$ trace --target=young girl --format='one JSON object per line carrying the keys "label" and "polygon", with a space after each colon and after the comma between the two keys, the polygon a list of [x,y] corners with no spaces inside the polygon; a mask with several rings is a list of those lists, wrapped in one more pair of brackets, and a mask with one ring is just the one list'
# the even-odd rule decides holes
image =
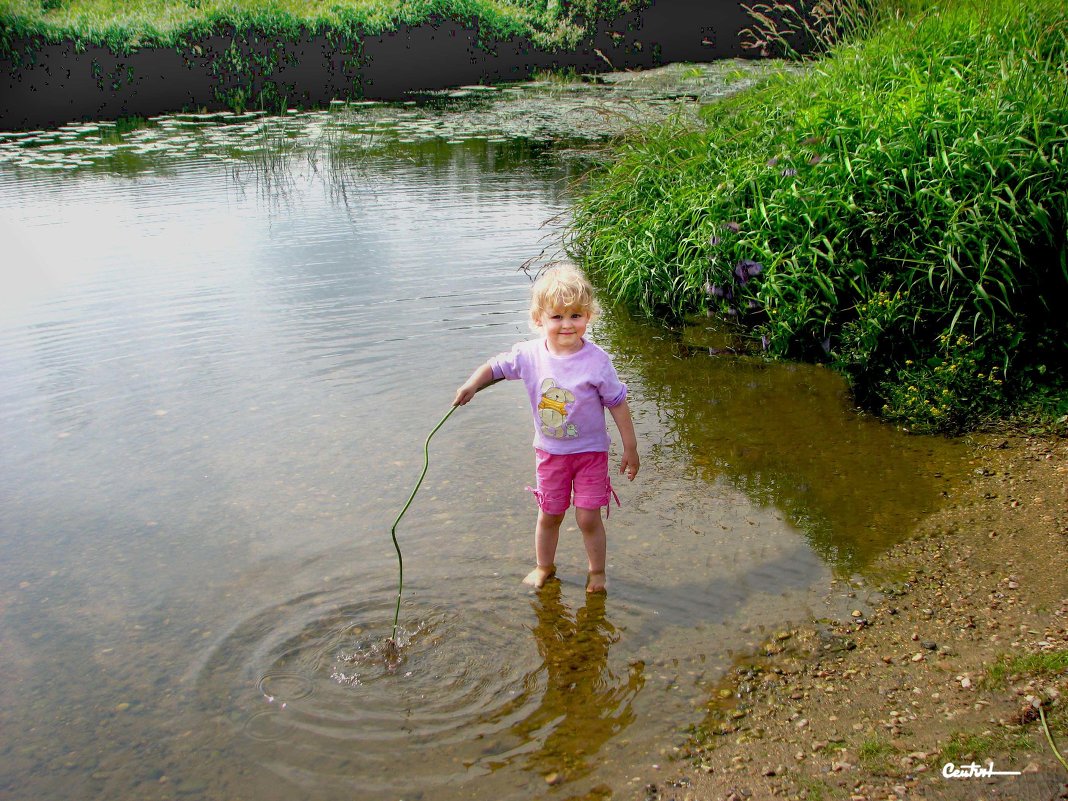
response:
{"label": "young girl", "polygon": [[608,354],[583,337],[597,310],[592,287],[584,275],[571,264],[546,269],[534,283],[530,311],[532,328],[541,331],[541,338],[522,342],[478,367],[457,391],[454,406],[467,404],[481,388],[499,379],[522,379],[530,399],[533,414],[537,477],[536,497],[540,508],[535,535],[536,567],[523,581],[539,589],[555,574],[555,559],[560,527],[573,496],[577,522],[583,536],[588,562],[587,592],[600,592],[606,590],[606,533],[601,517],[601,506],[608,506],[612,492],[608,474],[609,437],[603,409],[609,408],[623,443],[620,471],[633,481],[639,469],[636,436],[626,397],[627,389],[620,381]]}

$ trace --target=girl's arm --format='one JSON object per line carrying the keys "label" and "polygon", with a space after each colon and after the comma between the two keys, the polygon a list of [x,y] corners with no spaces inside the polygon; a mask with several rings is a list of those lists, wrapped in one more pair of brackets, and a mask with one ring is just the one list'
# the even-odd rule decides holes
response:
{"label": "girl's arm", "polygon": [[621,461],[620,472],[625,474],[629,480],[633,480],[637,474],[640,464],[637,448],[636,434],[628,404],[625,400],[615,406],[609,408],[618,430],[623,444],[623,453]]}
{"label": "girl's arm", "polygon": [[454,401],[453,406],[461,406],[467,404],[475,395],[478,391],[495,382],[491,366],[488,362],[479,366],[468,379],[457,391]]}

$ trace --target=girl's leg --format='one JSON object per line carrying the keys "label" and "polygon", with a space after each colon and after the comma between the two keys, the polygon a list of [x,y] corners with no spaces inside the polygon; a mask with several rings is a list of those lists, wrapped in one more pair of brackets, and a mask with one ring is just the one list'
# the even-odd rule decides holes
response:
{"label": "girl's leg", "polygon": [[542,587],[548,579],[555,575],[555,556],[558,544],[560,528],[565,515],[561,514],[555,515],[539,510],[539,514],[535,534],[535,545],[537,565],[535,569],[524,578],[523,582],[538,588]]}
{"label": "girl's leg", "polygon": [[606,590],[606,531],[602,521],[600,508],[593,509],[576,507],[576,520],[583,535],[584,545],[587,553],[589,569],[586,592],[600,592]]}

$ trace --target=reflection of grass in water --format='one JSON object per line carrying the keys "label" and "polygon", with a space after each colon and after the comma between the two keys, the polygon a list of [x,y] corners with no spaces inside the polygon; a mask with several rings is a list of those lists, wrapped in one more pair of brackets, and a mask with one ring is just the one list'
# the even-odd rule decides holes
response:
{"label": "reflection of grass in water", "polygon": [[[428,151],[448,152],[446,145],[490,141],[516,149],[519,139],[555,144],[561,152],[570,143],[581,142],[588,156],[597,143],[656,116],[661,117],[692,106],[694,93],[707,99],[722,91],[716,71],[701,67],[708,80],[693,81],[683,70],[664,68],[641,75],[610,76],[602,83],[592,84],[567,71],[544,83],[518,84],[457,98],[433,92],[415,105],[375,103],[333,103],[329,112],[290,114],[272,117],[256,111],[242,113],[214,112],[185,113],[149,119],[129,118],[96,125],[93,133],[78,131],[73,143],[85,147],[69,158],[44,150],[75,135],[64,129],[27,140],[10,138],[1,144],[0,160],[42,167],[96,168],[127,174],[155,170],[175,159],[202,158],[226,160],[239,183],[260,179],[272,189],[283,186],[301,154],[309,159],[312,169],[328,176],[332,196],[340,203],[352,195],[354,176],[370,154],[405,160],[423,159]],[[690,86],[680,102],[679,87]],[[496,148],[493,170],[502,151]],[[159,149],[143,152],[146,143]]]}
{"label": "reflection of grass in water", "polygon": [[857,414],[848,401],[844,380],[831,371],[818,367],[767,362],[756,356],[709,356],[707,350],[675,343],[673,336],[646,322],[629,318],[618,308],[597,330],[631,375],[640,378],[641,396],[664,413],[675,451],[687,458],[695,473],[710,484],[723,480],[740,491],[754,504],[781,510],[786,521],[801,531],[815,552],[843,574],[863,569],[877,554],[908,536],[918,515],[937,508],[958,470],[955,444],[939,439],[912,438]]}
{"label": "reflection of grass in water", "polygon": [[231,149],[231,156],[235,159],[231,166],[231,175],[237,185],[254,182],[257,188],[272,198],[285,197],[293,183],[293,168],[297,145],[286,133],[282,119],[270,119],[263,124],[254,138],[252,148],[245,145]]}
{"label": "reflection of grass in water", "polygon": [[374,128],[368,133],[348,130],[340,125],[327,125],[321,138],[319,151],[321,158],[312,162],[315,168],[321,160],[326,175],[331,199],[349,209],[349,197],[360,187],[367,186],[367,174],[362,168],[369,154],[378,147],[379,141]]}
{"label": "reflection of grass in water", "polygon": [[328,119],[309,137],[305,127],[308,123],[281,117],[265,119],[249,147],[245,144],[231,147],[231,174],[237,184],[255,183],[258,189],[274,198],[285,197],[295,180],[297,170],[305,166],[326,179],[332,200],[347,206],[357,177],[363,180],[362,166],[369,153],[376,145],[375,136],[351,131],[340,120]]}

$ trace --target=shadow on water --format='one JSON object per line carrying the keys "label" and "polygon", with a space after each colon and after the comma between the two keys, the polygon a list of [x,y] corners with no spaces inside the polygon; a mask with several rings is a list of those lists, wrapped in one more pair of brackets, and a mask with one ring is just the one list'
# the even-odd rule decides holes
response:
{"label": "shadow on water", "polygon": [[939,507],[962,478],[962,444],[948,439],[911,435],[866,416],[853,406],[845,380],[822,366],[779,362],[717,350],[701,340],[723,337],[711,321],[672,331],[628,317],[622,310],[614,310],[602,330],[614,352],[625,354],[627,372],[640,377],[644,398],[658,409],[668,432],[666,444],[688,461],[689,470],[710,482],[724,482],[745,494],[755,505],[780,509],[790,523],[802,531],[813,549],[840,573],[860,571],[888,547],[908,537],[919,518]]}

